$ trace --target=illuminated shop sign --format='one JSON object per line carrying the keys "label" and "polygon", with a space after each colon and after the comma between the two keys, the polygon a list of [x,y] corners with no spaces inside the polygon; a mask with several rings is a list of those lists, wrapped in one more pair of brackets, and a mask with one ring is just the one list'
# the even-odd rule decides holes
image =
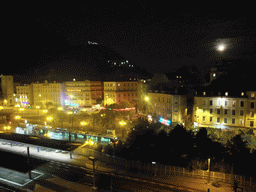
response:
{"label": "illuminated shop sign", "polygon": [[165,125],[170,125],[171,124],[171,120],[162,118],[161,119],[160,117],[159,122]]}

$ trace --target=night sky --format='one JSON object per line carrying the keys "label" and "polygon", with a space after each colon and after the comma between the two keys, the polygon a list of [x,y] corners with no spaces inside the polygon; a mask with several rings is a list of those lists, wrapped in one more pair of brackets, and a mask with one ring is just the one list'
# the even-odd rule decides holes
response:
{"label": "night sky", "polygon": [[[188,4],[184,2],[180,4],[167,2],[162,3],[158,2],[128,1],[123,3],[119,1],[100,1],[80,4],[69,1],[70,3],[49,4],[43,3],[24,3],[2,6],[2,62],[1,74],[31,74],[46,65],[44,58],[51,57],[54,52],[85,44],[89,41],[94,41],[101,45],[109,47],[126,58],[132,63],[152,72],[169,72],[185,66],[194,66],[205,70],[216,61],[225,58],[241,58],[246,60],[255,61],[255,18],[251,6],[217,4],[209,3],[205,5]],[[222,52],[216,51],[216,46],[223,42],[227,48]]]}

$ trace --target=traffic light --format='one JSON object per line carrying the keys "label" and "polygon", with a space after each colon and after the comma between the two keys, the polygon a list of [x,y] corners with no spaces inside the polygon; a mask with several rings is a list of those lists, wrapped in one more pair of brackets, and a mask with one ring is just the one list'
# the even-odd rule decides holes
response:
{"label": "traffic light", "polygon": [[110,107],[109,110],[112,110]]}

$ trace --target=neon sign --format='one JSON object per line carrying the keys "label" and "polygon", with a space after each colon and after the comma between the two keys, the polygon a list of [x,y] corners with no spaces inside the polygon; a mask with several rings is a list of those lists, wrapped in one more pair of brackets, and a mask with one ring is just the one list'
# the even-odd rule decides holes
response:
{"label": "neon sign", "polygon": [[170,125],[171,123],[172,122],[168,119],[161,118],[160,117],[159,122],[165,125]]}
{"label": "neon sign", "polygon": [[75,103],[70,103],[69,106],[79,106],[79,104]]}

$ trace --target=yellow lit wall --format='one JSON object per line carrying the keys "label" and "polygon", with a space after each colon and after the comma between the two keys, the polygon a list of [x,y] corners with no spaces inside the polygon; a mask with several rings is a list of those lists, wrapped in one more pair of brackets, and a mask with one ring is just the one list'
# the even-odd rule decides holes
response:
{"label": "yellow lit wall", "polygon": [[87,81],[68,81],[64,84],[66,84],[66,93],[69,98],[70,100],[71,98],[72,103],[76,103],[80,105],[78,106],[91,106],[92,104],[91,98],[90,81],[86,80]]}
{"label": "yellow lit wall", "polygon": [[138,82],[136,81],[124,81],[122,82],[105,82],[103,83],[104,87],[104,105],[109,105],[115,103],[119,104],[122,100],[126,100],[130,102],[133,106],[135,106],[137,98],[137,86]]}
{"label": "yellow lit wall", "polygon": [[254,111],[255,113],[255,107],[251,108],[251,103],[255,103],[255,98],[246,97],[214,96],[196,96],[194,99],[194,105],[193,112],[194,122],[198,123],[198,126],[205,127],[213,127],[217,128],[232,127],[236,128],[237,127],[255,127],[255,116]]}
{"label": "yellow lit wall", "polygon": [[33,94],[32,85],[30,84],[22,84],[24,85],[20,85],[16,86],[16,96],[15,96],[17,104],[19,104],[21,106],[26,106],[21,102],[27,102],[31,105],[33,105],[34,101],[33,100]]}
{"label": "yellow lit wall", "polygon": [[43,104],[44,106],[47,102],[51,102],[56,105],[60,105],[63,106],[64,104],[64,100],[66,95],[65,92],[65,85],[61,83],[55,83],[57,82],[52,83],[48,83],[46,80],[44,83],[38,83],[40,82],[34,83],[32,84],[33,88],[33,95],[34,105],[39,105]]}
{"label": "yellow lit wall", "polygon": [[146,109],[146,114],[149,115],[153,116],[157,116],[157,118],[162,117],[168,119],[169,119],[174,123],[185,123],[185,111],[187,107],[186,96],[180,95],[174,95],[159,93],[148,93],[147,96],[149,98],[147,102]]}

